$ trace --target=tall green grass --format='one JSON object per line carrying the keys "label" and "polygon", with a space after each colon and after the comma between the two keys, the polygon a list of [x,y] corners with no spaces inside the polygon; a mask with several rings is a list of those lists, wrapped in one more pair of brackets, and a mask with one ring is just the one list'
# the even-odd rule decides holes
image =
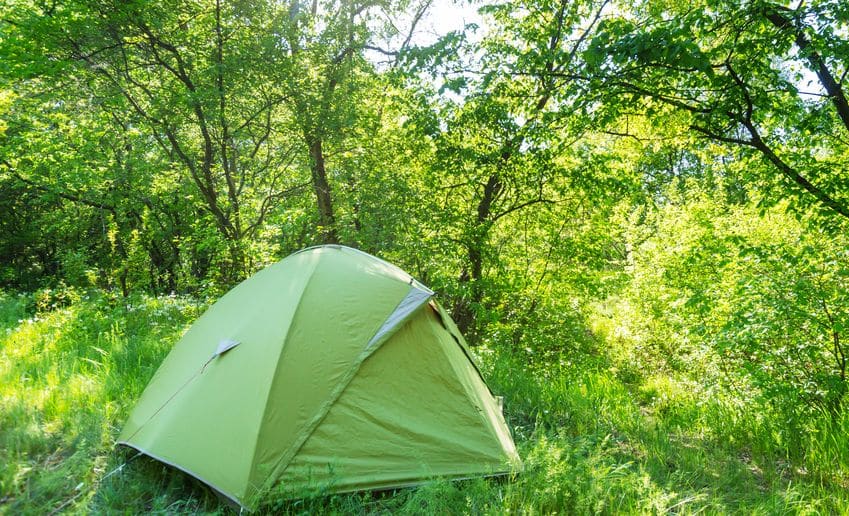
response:
{"label": "tall green grass", "polygon": [[[581,361],[569,356],[535,355],[532,350],[481,350],[483,369],[493,391],[505,397],[506,415],[525,463],[524,471],[509,478],[454,482],[436,481],[423,487],[392,492],[325,496],[319,492],[294,501],[268,500],[259,512],[302,514],[319,513],[377,513],[440,514],[521,512],[531,514],[568,513],[787,513],[818,514],[849,513],[849,419],[813,421],[794,437],[769,410],[716,392],[692,378],[674,377],[655,371],[629,372],[626,379],[603,356]],[[59,509],[73,513],[110,512],[231,512],[231,508],[192,478],[143,456],[131,461],[124,469],[101,481],[103,476],[134,455],[112,447],[129,410],[169,349],[205,305],[185,298],[140,296],[124,299],[102,293],[67,291],[25,295],[0,295],[0,514],[44,514]]]}
{"label": "tall green grass", "polygon": [[[125,483],[125,491],[116,496],[109,490],[112,483],[97,486],[97,479],[124,460],[124,456],[113,449],[114,440],[128,412],[160,362],[188,323],[198,315],[198,306],[183,299],[139,297],[124,299],[93,292],[88,293],[66,290],[58,295],[43,291],[33,296],[2,296],[0,302],[0,408],[0,511],[35,514],[49,512],[72,500],[68,507],[89,510],[122,507],[132,510],[163,509],[175,501],[164,496],[170,491],[161,484],[167,476],[140,476],[141,471],[159,469],[152,464],[134,466],[126,476],[137,477],[148,499],[141,507],[135,498],[141,495],[131,482]],[[185,497],[181,488],[177,501]],[[179,479],[178,485],[185,486],[186,480]]]}

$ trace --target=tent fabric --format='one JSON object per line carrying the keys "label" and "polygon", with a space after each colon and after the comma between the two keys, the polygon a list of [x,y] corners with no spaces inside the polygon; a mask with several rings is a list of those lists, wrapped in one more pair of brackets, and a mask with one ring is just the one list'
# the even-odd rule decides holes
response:
{"label": "tent fabric", "polygon": [[265,269],[235,287],[207,310],[172,349],[148,384],[119,437],[119,442],[194,476],[244,508],[252,509],[263,495],[273,488],[293,496],[319,485],[330,492],[397,487],[420,483],[436,476],[455,478],[505,473],[522,466],[497,402],[484,382],[456,326],[433,298],[433,293],[397,267],[361,251],[341,246],[320,246],[300,251]]}
{"label": "tent fabric", "polygon": [[391,333],[395,329],[400,327],[402,322],[406,320],[415,310],[428,301],[433,294],[431,291],[412,287],[408,293],[386,320],[378,331],[369,341],[366,347],[368,349],[373,347],[379,343],[383,338]]}

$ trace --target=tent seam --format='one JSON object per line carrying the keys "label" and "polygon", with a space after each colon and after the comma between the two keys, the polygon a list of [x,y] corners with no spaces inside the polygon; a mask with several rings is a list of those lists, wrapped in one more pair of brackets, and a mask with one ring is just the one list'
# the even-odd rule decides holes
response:
{"label": "tent seam", "polygon": [[288,342],[295,321],[302,307],[304,294],[307,290],[315,275],[319,263],[317,260],[313,265],[299,295],[296,307],[292,314],[288,328],[277,356],[277,361],[268,386],[265,396],[265,400],[257,432],[257,437],[254,441],[247,481],[247,487],[253,487],[251,480],[256,465],[257,453],[259,438],[264,427],[270,396],[280,369],[284,350]]}
{"label": "tent seam", "polygon": [[[480,398],[480,394],[471,386],[462,381],[459,382],[468,402],[472,404],[475,409],[479,420],[486,429],[491,438],[496,442],[501,443],[501,439],[498,433],[488,415],[485,408],[478,407],[475,399]],[[441,319],[441,314],[436,312],[435,317],[449,335],[454,343],[460,347],[465,359],[471,364],[493,401],[495,397],[491,390],[484,380],[477,366],[453,333],[444,323]],[[460,371],[448,354],[448,350],[441,346],[439,347],[443,357],[448,363],[458,378],[463,375],[463,371]],[[481,400],[479,401],[484,403],[488,400]]]}
{"label": "tent seam", "polygon": [[[410,312],[407,317],[399,322],[392,330],[388,332],[372,346],[365,348],[358,356],[354,364],[345,375],[336,390],[332,391],[329,397],[330,402],[321,407],[308,427],[308,430],[300,441],[288,449],[284,455],[274,466],[265,484],[260,490],[269,489],[279,478],[277,471],[282,473],[300,451],[347,389],[361,368],[363,363],[372,355],[378,351],[397,331],[400,327],[407,323],[422,307],[427,305],[427,301],[434,295],[426,297],[419,306]],[[390,318],[403,300],[388,314],[384,322]],[[376,330],[375,334],[380,331],[381,326]],[[418,287],[410,285],[411,289]]]}

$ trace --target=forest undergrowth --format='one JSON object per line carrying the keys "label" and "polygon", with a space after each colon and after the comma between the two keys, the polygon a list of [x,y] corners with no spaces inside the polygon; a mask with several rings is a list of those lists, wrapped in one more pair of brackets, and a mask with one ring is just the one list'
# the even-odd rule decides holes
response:
{"label": "forest undergrowth", "polygon": [[[508,478],[451,482],[436,480],[418,488],[378,493],[327,495],[318,489],[295,501],[267,500],[259,513],[528,513],[678,513],[833,514],[849,512],[849,417],[813,419],[802,428],[790,428],[764,404],[719,393],[683,374],[630,368],[622,339],[612,337],[611,321],[597,314],[579,336],[598,352],[580,355],[565,351],[573,346],[519,347],[488,341],[475,349],[491,390],[504,397],[505,414],[524,462],[524,470]],[[183,296],[133,296],[126,298],[101,291],[66,288],[28,294],[4,293],[0,299],[0,514],[144,512],[229,513],[233,510],[202,484],[172,468],[113,446],[130,409],[168,350],[208,303]],[[106,474],[130,459],[124,468],[104,479]]]}

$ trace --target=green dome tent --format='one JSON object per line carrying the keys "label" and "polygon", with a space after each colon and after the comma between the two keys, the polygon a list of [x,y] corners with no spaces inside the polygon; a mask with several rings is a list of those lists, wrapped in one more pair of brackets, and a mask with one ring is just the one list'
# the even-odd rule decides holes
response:
{"label": "green dome tent", "polygon": [[521,465],[499,405],[483,381],[456,326],[428,289],[397,267],[360,251],[342,246],[320,246],[298,252],[246,279],[207,310],[176,344],[148,384],[118,439],[120,443],[190,474],[246,509],[254,508],[262,494],[275,485],[294,495],[316,485],[335,492],[413,486],[436,476],[452,478],[502,474]]}

